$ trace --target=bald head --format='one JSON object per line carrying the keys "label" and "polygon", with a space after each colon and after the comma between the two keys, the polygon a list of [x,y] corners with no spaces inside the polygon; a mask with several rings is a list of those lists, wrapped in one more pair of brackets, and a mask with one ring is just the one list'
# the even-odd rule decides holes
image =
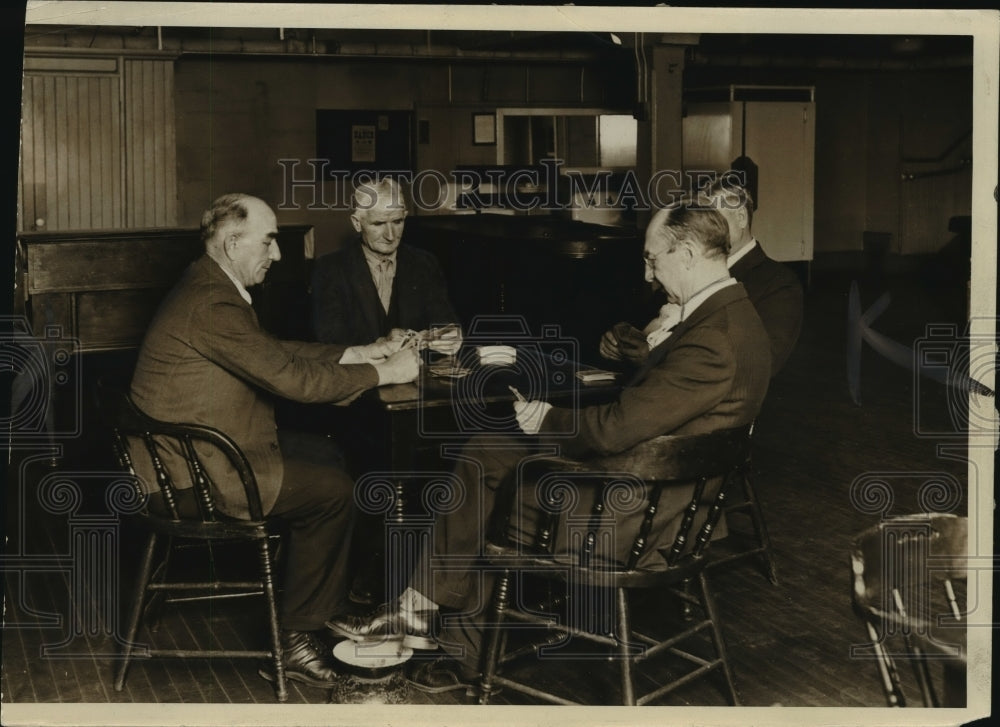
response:
{"label": "bald head", "polygon": [[280,259],[280,252],[276,238],[278,233],[275,214],[268,204],[259,198],[241,193],[233,193],[218,197],[201,217],[201,236],[207,253],[246,287],[258,284],[264,280],[271,263]]}
{"label": "bald head", "polygon": [[658,283],[663,288],[671,302],[684,303],[698,290],[708,284],[728,275],[726,260],[729,238],[728,226],[722,214],[711,208],[688,202],[655,212],[647,228],[644,249],[646,281]]}
{"label": "bald head", "polygon": [[725,258],[728,247],[728,229],[725,218],[713,208],[691,203],[685,203],[656,211],[647,229],[647,237],[651,234],[667,243],[671,250],[684,241],[696,246],[706,258]]}

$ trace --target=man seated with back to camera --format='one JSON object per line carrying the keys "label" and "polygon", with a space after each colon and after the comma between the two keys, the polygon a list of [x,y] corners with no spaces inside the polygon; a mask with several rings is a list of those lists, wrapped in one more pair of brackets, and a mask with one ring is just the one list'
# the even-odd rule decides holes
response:
{"label": "man seated with back to camera", "polygon": [[[396,604],[387,604],[369,618],[337,618],[328,623],[335,633],[360,641],[397,635],[414,648],[443,648],[450,656],[420,663],[408,678],[417,688],[432,691],[471,684],[480,668],[482,628],[475,616],[486,606],[491,592],[490,577],[476,569],[494,506],[519,488],[521,510],[511,521],[530,522],[540,509],[533,482],[516,482],[516,469],[526,456],[556,446],[563,456],[582,458],[621,452],[661,434],[690,435],[750,424],[757,415],[770,381],[770,349],[764,327],[743,286],[730,276],[726,263],[728,229],[724,216],[716,210],[689,204],[657,212],[646,231],[644,250],[647,281],[656,280],[681,307],[677,325],[664,333],[615,401],[574,410],[535,400],[513,404],[523,436],[472,438],[456,458],[455,477],[462,484],[455,508],[437,515],[431,553],[425,549],[406,590]],[[637,565],[644,570],[667,567],[657,548],[673,541],[694,485],[664,491],[648,538],[649,546]],[[632,541],[610,545],[615,552],[594,553],[624,563]],[[627,532],[642,513],[615,516],[617,525],[611,532]],[[431,571],[432,557],[450,556],[451,569]],[[439,607],[452,610],[438,635],[433,629]],[[589,512],[588,491],[582,491],[575,512]],[[706,500],[716,496],[718,481],[702,494]],[[725,535],[722,520],[716,534]]]}
{"label": "man seated with back to camera", "polygon": [[[325,438],[276,429],[273,400],[282,397],[301,402],[347,402],[368,389],[385,384],[412,382],[419,374],[420,358],[416,351],[385,340],[357,347],[279,340],[260,328],[247,288],[262,283],[272,262],[280,260],[275,214],[263,200],[244,194],[229,194],[216,199],[202,217],[201,235],[206,251],[186,272],[162,304],[142,342],[131,384],[131,395],[139,410],[160,421],[192,423],[216,428],[231,437],[245,454],[253,469],[265,514],[286,520],[290,529],[280,614],[283,660],[287,677],[316,687],[333,687],[336,673],[323,622],[347,609],[348,548],[355,515],[352,481],[340,465],[339,451]],[[215,488],[217,510],[233,518],[249,518],[244,492],[236,472],[216,453],[204,455],[204,464]],[[180,453],[163,449],[163,461],[179,489],[181,516],[200,517],[188,469]],[[151,463],[136,461],[140,476],[154,482]],[[260,674],[271,681],[276,676],[264,668]]]}
{"label": "man seated with back to camera", "polygon": [[[722,213],[728,224],[730,243],[727,265],[733,278],[743,284],[765,327],[771,346],[772,376],[776,375],[786,363],[799,337],[803,316],[803,292],[797,276],[786,266],[768,257],[751,231],[754,203],[748,191],[731,175],[724,175],[696,196],[698,204],[715,208]],[[618,323],[603,335],[598,349],[605,359],[627,362],[637,366],[643,363],[656,343],[663,330],[667,330],[677,320],[679,305],[668,297],[668,302],[660,308],[660,313],[640,331],[627,322]]]}

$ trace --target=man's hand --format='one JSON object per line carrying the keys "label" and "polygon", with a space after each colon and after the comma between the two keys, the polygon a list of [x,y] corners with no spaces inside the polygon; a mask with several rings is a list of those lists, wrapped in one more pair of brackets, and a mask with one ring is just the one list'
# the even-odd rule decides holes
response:
{"label": "man's hand", "polygon": [[379,380],[379,385],[407,383],[414,381],[419,374],[421,359],[419,351],[415,348],[405,348],[397,351],[381,362],[373,364],[378,372]]}
{"label": "man's hand", "polygon": [[626,360],[635,365],[641,365],[645,360],[650,350],[646,337],[643,333],[627,322],[620,322],[604,333],[600,342],[599,350],[601,355],[605,358],[616,361]]}
{"label": "man's hand", "polygon": [[340,363],[346,364],[367,363],[374,364],[383,361],[400,349],[402,341],[392,341],[387,337],[382,337],[370,344],[349,347],[345,350],[340,359]]}
{"label": "man's hand", "polygon": [[521,429],[527,434],[537,434],[546,415],[553,406],[549,403],[538,400],[531,401],[517,401],[513,402],[516,419]]}
{"label": "man's hand", "polygon": [[606,359],[617,361],[622,360],[622,356],[617,338],[612,330],[608,330],[603,335],[600,341],[599,348],[600,355]]}

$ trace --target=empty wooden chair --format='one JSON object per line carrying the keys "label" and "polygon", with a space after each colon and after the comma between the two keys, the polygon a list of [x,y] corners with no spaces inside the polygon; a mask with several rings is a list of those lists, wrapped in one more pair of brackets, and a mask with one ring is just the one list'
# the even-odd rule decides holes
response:
{"label": "empty wooden chair", "polygon": [[[695,436],[664,436],[649,440],[624,453],[584,462],[564,459],[535,459],[524,472],[533,482],[548,478],[567,482],[574,488],[596,488],[589,517],[576,522],[569,537],[558,532],[569,519],[553,511],[542,513],[531,543],[524,543],[523,528],[511,528],[511,519],[498,523],[487,547],[487,562],[498,572],[486,637],[480,701],[486,704],[495,690],[505,687],[557,705],[581,703],[539,688],[537,680],[515,679],[514,659],[527,654],[544,654],[556,639],[576,638],[602,646],[603,658],[589,657],[588,666],[616,661],[619,670],[620,704],[645,705],[696,679],[721,670],[730,703],[740,702],[725,648],[719,617],[705,574],[707,548],[726,504],[727,487],[747,461],[749,426]],[[700,607],[703,618],[678,624],[675,633],[653,636],[634,628],[631,601],[640,592],[653,593],[666,590]],[[564,618],[521,607],[511,592],[523,574],[555,582],[570,606]],[[684,675],[639,695],[632,668],[654,656],[668,654],[679,657],[692,668]],[[675,536],[669,542],[650,542],[654,521],[665,494],[675,487],[690,497]],[[641,498],[639,510],[631,502],[629,511],[639,513],[634,532],[621,533],[608,516],[622,496],[622,487]],[[508,633],[515,624],[552,635],[542,646],[535,643],[507,652]],[[624,561],[601,556],[601,544],[622,537],[632,544]],[[656,567],[637,567],[647,550],[655,548],[662,557]],[[692,652],[688,642],[699,637],[714,654],[706,658]],[[696,594],[688,593],[684,583],[697,583]],[[570,547],[552,545],[560,540]]]}
{"label": "empty wooden chair", "polygon": [[853,580],[852,599],[854,610],[864,622],[868,643],[853,646],[852,657],[874,661],[888,706],[905,707],[904,676],[896,666],[899,661],[909,662],[924,707],[965,707],[966,653],[966,601],[968,537],[968,518],[943,513],[923,513],[888,519],[865,531],[856,538],[851,554]]}
{"label": "empty wooden chair", "polygon": [[[255,476],[245,456],[228,436],[212,428],[188,424],[172,424],[154,420],[140,411],[125,392],[101,384],[99,396],[107,424],[111,427],[116,455],[122,468],[131,475],[141,497],[146,497],[135,467],[138,457],[147,457],[151,462],[157,481],[148,484],[151,490],[144,508],[136,516],[148,533],[132,598],[125,642],[114,683],[117,692],[124,688],[128,668],[138,644],[136,640],[143,614],[158,600],[166,603],[247,595],[263,595],[270,643],[268,649],[247,649],[151,648],[143,651],[151,657],[206,658],[265,658],[273,663],[278,701],[287,700],[287,687],[282,661],[273,571],[272,534],[263,513]],[[257,578],[249,580],[225,580],[167,581],[167,568],[171,554],[181,543],[202,542],[210,545],[223,541],[245,541],[256,545],[258,556]],[[229,518],[215,509],[211,482],[203,463],[205,445],[218,451],[213,454],[227,458],[242,482],[250,515],[248,520]],[[175,479],[190,474],[197,502],[197,515],[181,509]],[[169,473],[160,454],[166,445],[182,453],[188,473]],[[158,560],[157,553],[161,542],[165,545]]]}

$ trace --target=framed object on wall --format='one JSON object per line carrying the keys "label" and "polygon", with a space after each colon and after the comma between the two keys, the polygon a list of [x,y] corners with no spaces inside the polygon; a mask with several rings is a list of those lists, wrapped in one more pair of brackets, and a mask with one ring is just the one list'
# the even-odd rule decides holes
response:
{"label": "framed object on wall", "polygon": [[473,145],[492,145],[496,144],[496,119],[495,114],[489,113],[473,113],[472,117],[473,127]]}
{"label": "framed object on wall", "polygon": [[326,170],[328,178],[334,178],[346,172],[353,173],[361,170],[384,171],[404,171],[413,169],[413,127],[411,111],[318,109],[316,113],[317,158],[329,161]]}

